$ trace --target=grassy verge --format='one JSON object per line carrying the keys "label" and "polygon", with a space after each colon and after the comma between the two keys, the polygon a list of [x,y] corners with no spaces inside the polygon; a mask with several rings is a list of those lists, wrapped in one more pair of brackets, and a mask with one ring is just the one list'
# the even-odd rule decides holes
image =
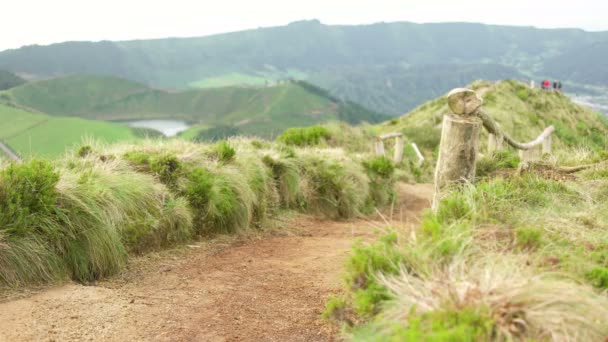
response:
{"label": "grassy verge", "polygon": [[[436,214],[427,213],[418,228],[410,233],[392,229],[377,242],[370,244],[357,243],[346,266],[345,294],[329,300],[324,317],[341,322],[349,339],[360,341],[487,341],[521,340],[548,341],[575,340],[604,341],[608,334],[608,215],[608,168],[604,166],[587,171],[574,178],[554,177],[546,172],[530,171],[521,175],[481,177],[474,183],[453,191],[443,199]],[[508,168],[512,163],[511,156],[495,156],[495,161]],[[579,158],[588,161],[596,160],[598,156],[591,153]]]}
{"label": "grassy verge", "polygon": [[70,279],[86,283],[117,273],[126,265],[128,256],[218,234],[232,234],[263,228],[267,222],[285,210],[297,210],[340,219],[352,218],[372,210],[374,206],[387,204],[392,198],[380,196],[379,192],[392,193],[393,169],[389,160],[371,159],[364,155],[350,155],[339,149],[297,148],[256,140],[235,139],[206,145],[176,140],[144,141],[140,143],[104,146],[94,144],[82,146],[59,160],[51,161],[34,159],[21,164],[7,164],[0,172],[0,285],[12,287],[63,281]]}

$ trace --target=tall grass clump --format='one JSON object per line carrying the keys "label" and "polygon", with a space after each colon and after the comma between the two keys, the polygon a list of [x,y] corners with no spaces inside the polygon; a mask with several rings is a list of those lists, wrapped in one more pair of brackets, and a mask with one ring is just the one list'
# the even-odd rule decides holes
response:
{"label": "tall grass clump", "polygon": [[357,216],[365,207],[366,201],[369,195],[369,180],[361,164],[347,158],[338,158],[328,155],[320,155],[312,151],[300,155],[299,160],[303,175],[300,187],[305,198],[307,209],[323,214],[331,218],[351,218]]}
{"label": "tall grass clump", "polygon": [[456,258],[446,267],[436,269],[428,275],[415,274],[403,268],[398,275],[379,275],[379,279],[389,291],[391,299],[386,303],[386,308],[379,319],[355,331],[353,340],[367,340],[371,335],[373,340],[443,340],[466,341],[544,340],[561,341],[572,340],[601,341],[608,335],[608,298],[597,293],[590,287],[559,278],[549,273],[538,273],[520,260],[489,254],[484,257]]}
{"label": "tall grass clump", "polygon": [[191,205],[196,210],[195,222],[197,231],[202,234],[219,233],[232,233],[247,229],[252,218],[255,195],[245,178],[234,167],[226,167],[218,168],[212,171],[201,167],[195,167],[187,177],[187,182],[184,192]]}
{"label": "tall grass clump", "polygon": [[128,251],[137,253],[186,240],[192,236],[191,217],[184,213],[184,209],[175,210],[175,203],[183,205],[183,201],[174,202],[173,197],[163,185],[155,181],[151,176],[130,171],[127,166],[117,162],[110,164],[84,163],[66,167],[58,189],[61,195],[60,202],[67,212],[62,219],[73,236],[66,242],[65,257],[74,278],[81,281],[90,281],[115,273],[121,269],[126,261]]}
{"label": "tall grass clump", "polygon": [[47,282],[68,276],[77,281],[88,282],[116,273],[125,265],[128,252],[141,252],[188,239],[191,235],[191,218],[181,199],[174,200],[164,186],[157,182],[150,176],[134,172],[118,162],[100,163],[91,158],[67,163],[64,167],[56,168],[48,162],[35,160],[19,165],[14,163],[0,173],[3,210],[1,216],[3,229],[0,234],[4,251],[0,259],[2,279],[6,285],[13,286],[26,283]]}
{"label": "tall grass clump", "polygon": [[245,177],[253,193],[253,224],[259,227],[271,216],[275,213],[279,206],[280,199],[276,184],[271,170],[263,160],[260,155],[250,150],[239,150],[239,158],[235,161],[235,165],[243,177]]}
{"label": "tall grass clump", "polygon": [[0,171],[0,282],[10,286],[14,286],[30,283],[38,283],[60,279],[66,275],[66,269],[57,250],[58,244],[64,233],[54,218],[58,195],[56,188],[60,176],[58,171],[48,162],[40,160],[34,160],[21,164],[10,164],[4,169]]}
{"label": "tall grass clump", "polygon": [[276,140],[288,145],[301,146],[316,146],[330,138],[330,131],[326,127],[322,126],[310,126],[312,127],[298,128],[292,128],[288,129],[280,135]]}
{"label": "tall grass clump", "polygon": [[265,155],[262,159],[270,170],[275,182],[280,199],[281,205],[285,208],[298,208],[302,198],[300,188],[300,172],[295,158],[282,155]]}
{"label": "tall grass clump", "polygon": [[373,159],[363,161],[363,165],[370,180],[370,199],[373,205],[379,206],[383,206],[393,201],[396,195],[394,190],[395,180],[394,173],[395,175],[395,167],[392,161],[383,156],[371,158]]}

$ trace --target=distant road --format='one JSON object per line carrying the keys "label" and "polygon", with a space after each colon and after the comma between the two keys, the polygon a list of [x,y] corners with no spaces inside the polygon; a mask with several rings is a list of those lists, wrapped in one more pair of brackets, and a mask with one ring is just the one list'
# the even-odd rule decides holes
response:
{"label": "distant road", "polygon": [[1,150],[12,159],[17,161],[21,161],[21,157],[14,152],[9,146],[4,143],[5,142],[0,141],[0,150]]}

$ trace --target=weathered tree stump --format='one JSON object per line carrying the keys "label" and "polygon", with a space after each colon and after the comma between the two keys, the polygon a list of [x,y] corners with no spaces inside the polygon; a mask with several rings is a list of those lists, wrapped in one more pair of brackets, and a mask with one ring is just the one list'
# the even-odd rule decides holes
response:
{"label": "weathered tree stump", "polygon": [[474,178],[478,151],[479,151],[479,136],[482,126],[482,121],[476,114],[482,104],[482,100],[472,89],[458,88],[451,91],[448,95],[448,104],[453,114],[444,115],[442,126],[442,132],[437,163],[435,173],[435,188],[432,207],[436,212],[442,196],[441,191],[451,185],[470,181]]}

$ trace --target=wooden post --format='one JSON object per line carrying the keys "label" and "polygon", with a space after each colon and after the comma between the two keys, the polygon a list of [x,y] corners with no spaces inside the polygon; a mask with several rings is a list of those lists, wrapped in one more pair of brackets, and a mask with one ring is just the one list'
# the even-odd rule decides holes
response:
{"label": "wooden post", "polygon": [[424,162],[425,159],[421,153],[416,143],[414,142],[412,142],[411,145],[415,152],[418,158],[418,161],[417,166],[421,166]]}
{"label": "wooden post", "polygon": [[491,155],[495,150],[496,152],[496,137],[494,134],[490,133],[488,135],[488,147],[487,145],[488,154]]}
{"label": "wooden post", "polygon": [[378,156],[385,156],[384,147],[383,139],[379,138],[378,137],[375,141],[375,154]]}
{"label": "wooden post", "polygon": [[520,159],[520,162],[524,162],[527,161],[528,157],[528,155],[527,150],[518,150],[518,154]]}
{"label": "wooden post", "polygon": [[397,164],[401,162],[403,158],[404,145],[403,136],[399,136],[395,137],[395,142],[394,159],[394,163]]}
{"label": "wooden post", "polygon": [[488,154],[492,154],[493,152],[502,150],[503,146],[503,142],[504,140],[502,136],[498,136],[492,133],[489,133],[488,138]]}
{"label": "wooden post", "polygon": [[552,146],[552,137],[551,135],[547,135],[543,141],[542,146],[542,155],[549,154],[551,154]]}
{"label": "wooden post", "polygon": [[482,125],[481,119],[475,115],[482,104],[482,100],[472,89],[457,88],[448,93],[448,105],[454,114],[446,114],[443,119],[442,130],[439,152],[435,173],[435,188],[432,207],[433,211],[437,212],[442,195],[441,192],[444,188],[453,184],[470,181],[474,178],[479,144],[479,136]]}

